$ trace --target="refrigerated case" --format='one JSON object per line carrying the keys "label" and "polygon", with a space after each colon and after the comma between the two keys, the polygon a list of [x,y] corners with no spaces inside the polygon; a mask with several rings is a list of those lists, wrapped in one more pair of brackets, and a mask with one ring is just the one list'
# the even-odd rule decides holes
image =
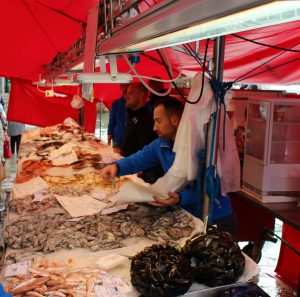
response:
{"label": "refrigerated case", "polygon": [[258,100],[249,100],[247,107],[247,122],[245,146],[245,155],[243,173],[243,188],[247,191],[259,196],[265,202],[279,202],[293,200],[299,195],[300,191],[300,101],[296,99],[275,99]]}

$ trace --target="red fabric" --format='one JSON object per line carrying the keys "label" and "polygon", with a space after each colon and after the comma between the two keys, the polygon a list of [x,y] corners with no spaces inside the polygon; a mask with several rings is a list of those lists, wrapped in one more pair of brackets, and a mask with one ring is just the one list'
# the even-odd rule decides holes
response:
{"label": "red fabric", "polygon": [[[300,72],[296,70],[300,67],[300,60],[299,53],[286,52],[255,44],[237,38],[230,35],[226,37],[224,76],[224,80],[229,81],[233,81],[266,62],[269,62],[262,67],[257,68],[250,76],[241,81],[243,83],[270,83],[277,84],[298,83],[300,79]],[[300,37],[298,33],[300,26],[300,21],[267,27],[239,33],[241,36],[264,43],[285,48],[292,48],[296,50],[300,50]],[[170,50],[169,55],[174,67],[179,69],[186,73],[199,71],[199,65],[190,57],[185,54],[175,51]],[[200,48],[201,56],[203,57],[205,45],[206,41],[200,41]],[[208,56],[211,61],[214,41],[211,41]]]}
{"label": "red fabric", "polygon": [[4,42],[0,49],[0,75],[10,77],[14,77],[37,80],[39,74],[43,73],[44,69],[44,65],[50,63],[57,53],[65,51],[80,37],[82,30],[82,26],[78,21],[86,21],[88,10],[93,3],[93,0],[79,0],[75,1],[65,0],[3,0],[1,2],[0,19],[1,37]]}
{"label": "red fabric", "polygon": [[96,101],[92,102],[85,101],[84,108],[84,128],[86,132],[93,133],[95,132],[96,124],[97,111],[96,108]]}
{"label": "red fabric", "polygon": [[[89,9],[93,6],[96,0],[3,0],[1,2],[0,19],[1,37],[4,43],[0,48],[0,76],[28,79],[35,81],[44,70],[44,65],[50,63],[57,53],[65,51],[81,36],[86,22]],[[280,51],[247,42],[232,36],[226,36],[225,69],[224,80],[234,80],[264,62],[277,55]],[[254,76],[247,78],[242,82],[265,83],[295,83],[300,81],[300,74],[297,70],[300,66],[299,53],[282,52],[282,55],[257,70]],[[253,30],[241,33],[240,35],[273,45],[289,48],[299,49],[300,37],[298,33],[300,26],[300,21]],[[169,50],[169,56],[175,68],[178,68],[185,72],[194,71],[199,71],[200,67],[193,59],[184,54]],[[139,5],[142,11],[148,9],[148,3],[152,5],[162,0],[149,0]],[[203,55],[204,42],[201,42],[201,52]],[[143,68],[142,72],[147,73],[147,69]]]}
{"label": "red fabric", "polygon": [[[89,9],[95,4],[95,0],[5,0],[1,2],[0,19],[0,30],[2,39],[5,43],[0,48],[0,75],[7,77],[36,81],[44,71],[45,65],[49,64],[58,53],[66,51],[82,35],[86,22]],[[299,53],[283,52],[270,48],[250,43],[227,35],[226,42],[224,79],[232,81],[264,63],[269,63],[259,68],[240,82],[247,83],[298,83],[300,79],[300,72],[296,69],[300,67]],[[38,95],[28,85],[22,91],[19,83],[13,92],[9,109],[9,118],[14,119],[23,119],[28,122],[44,125],[59,120],[61,113],[75,113],[71,110],[59,111],[53,109],[52,113],[47,112],[55,102],[64,102],[60,99],[43,98],[42,102],[37,102]],[[298,32],[300,28],[300,21],[243,32],[240,35],[269,44],[288,48],[299,49],[300,39]],[[141,61],[136,67],[140,74],[152,76],[156,75],[168,78],[164,69],[159,63],[160,59],[155,52],[142,56]],[[180,70],[184,73],[195,73],[201,69],[194,59],[182,53],[168,49],[168,56],[174,69]],[[103,101],[108,107],[120,95],[119,86],[113,85],[95,85],[95,95],[97,99]],[[149,0],[139,6],[142,11],[148,9],[148,4],[153,5],[163,0]],[[120,72],[128,72],[128,65],[120,58],[118,63]],[[24,110],[28,110],[27,106],[31,106],[32,117],[28,114],[24,115]],[[205,41],[200,42],[201,55],[203,56]],[[213,44],[212,40],[209,51],[209,57],[211,60]],[[20,98],[33,96],[26,102]],[[68,87],[64,87],[62,92],[67,93]],[[51,103],[48,108],[45,103]],[[270,58],[276,58],[270,62]]]}
{"label": "red fabric", "polygon": [[10,139],[8,138],[4,140],[3,145],[3,155],[5,159],[8,159],[12,157],[12,154],[10,144]]}
{"label": "red fabric", "polygon": [[[281,247],[278,261],[277,266],[275,270],[277,272],[278,276],[282,278],[286,282],[295,288],[299,286],[300,276],[300,256],[296,255],[293,251],[286,246],[287,245],[282,244]],[[291,244],[295,248],[300,252],[300,231],[295,229],[287,224],[283,224],[282,238]]]}
{"label": "red fabric", "polygon": [[[33,86],[31,82],[15,79],[13,79],[9,101],[7,118],[10,120],[38,126],[47,126],[54,125],[61,122],[67,117],[71,117],[76,120],[78,119],[78,110],[73,109],[70,105],[70,100],[73,98],[71,94],[64,98],[59,97],[47,98],[43,92],[37,90],[36,86]],[[71,92],[71,88],[68,88],[69,93],[74,95],[77,91],[75,87]]]}

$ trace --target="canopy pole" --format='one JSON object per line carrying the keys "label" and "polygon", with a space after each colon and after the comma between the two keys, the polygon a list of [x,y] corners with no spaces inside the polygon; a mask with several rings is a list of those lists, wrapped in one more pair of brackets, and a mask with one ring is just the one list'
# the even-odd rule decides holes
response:
{"label": "canopy pole", "polygon": [[[212,165],[217,166],[217,155],[218,141],[220,118],[220,111],[219,113],[220,106],[219,102],[216,102],[216,118],[211,120],[209,124],[207,131],[208,135],[207,136],[206,170],[208,168],[211,156],[212,154]],[[214,64],[213,75],[215,79],[222,83],[223,79],[224,66],[225,44],[225,36],[220,36],[215,39],[214,50],[214,58],[213,56]],[[210,199],[207,193],[205,178],[206,174],[204,177],[203,190],[204,196],[202,217],[204,222],[204,233],[206,233],[207,228],[210,204]],[[219,98],[216,99],[219,100]],[[216,129],[213,128],[216,127]]]}

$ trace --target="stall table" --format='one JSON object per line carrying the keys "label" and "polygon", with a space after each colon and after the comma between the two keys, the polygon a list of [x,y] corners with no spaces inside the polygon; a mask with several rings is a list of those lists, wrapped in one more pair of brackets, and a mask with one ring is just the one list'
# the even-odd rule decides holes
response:
{"label": "stall table", "polygon": [[[279,277],[290,286],[298,291],[298,296],[300,296],[300,272],[299,268],[300,264],[300,245],[298,239],[300,235],[300,208],[297,204],[297,202],[264,203],[252,196],[242,191],[230,195],[238,217],[239,218],[243,217],[243,213],[240,212],[238,206],[245,203],[248,207],[248,215],[246,214],[247,219],[250,214],[252,217],[251,223],[246,224],[242,218],[242,226],[238,227],[237,237],[243,240],[252,240],[254,237],[264,241],[266,232],[272,228],[272,223],[271,218],[275,219],[276,218],[280,219],[283,223],[282,239],[284,242],[281,246],[278,262],[275,270]],[[263,224],[264,219],[268,224]],[[256,230],[252,229],[255,224]],[[253,218],[253,214],[255,214],[255,221]],[[250,231],[248,233],[243,231],[246,230]]]}

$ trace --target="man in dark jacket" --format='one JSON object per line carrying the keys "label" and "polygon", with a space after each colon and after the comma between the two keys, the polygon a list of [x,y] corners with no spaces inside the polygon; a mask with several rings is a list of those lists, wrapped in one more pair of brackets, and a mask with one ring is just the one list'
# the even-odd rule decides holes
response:
{"label": "man in dark jacket", "polygon": [[[152,112],[146,104],[148,99],[149,94],[147,89],[140,83],[132,83],[128,88],[126,94],[126,98],[127,116],[124,140],[121,150],[122,155],[128,156],[136,152],[157,138],[156,134],[153,130],[153,117]],[[156,181],[156,179],[163,175],[163,172],[160,166],[156,166],[155,168],[150,168],[144,172],[141,176],[146,182],[152,183]]]}
{"label": "man in dark jacket", "polygon": [[120,87],[122,92],[122,96],[117,100],[113,102],[109,117],[108,132],[108,142],[109,146],[112,142],[114,148],[119,152],[122,145],[124,141],[125,128],[126,122],[126,108],[125,104],[126,98],[126,91],[128,87],[128,84],[121,84]]}

